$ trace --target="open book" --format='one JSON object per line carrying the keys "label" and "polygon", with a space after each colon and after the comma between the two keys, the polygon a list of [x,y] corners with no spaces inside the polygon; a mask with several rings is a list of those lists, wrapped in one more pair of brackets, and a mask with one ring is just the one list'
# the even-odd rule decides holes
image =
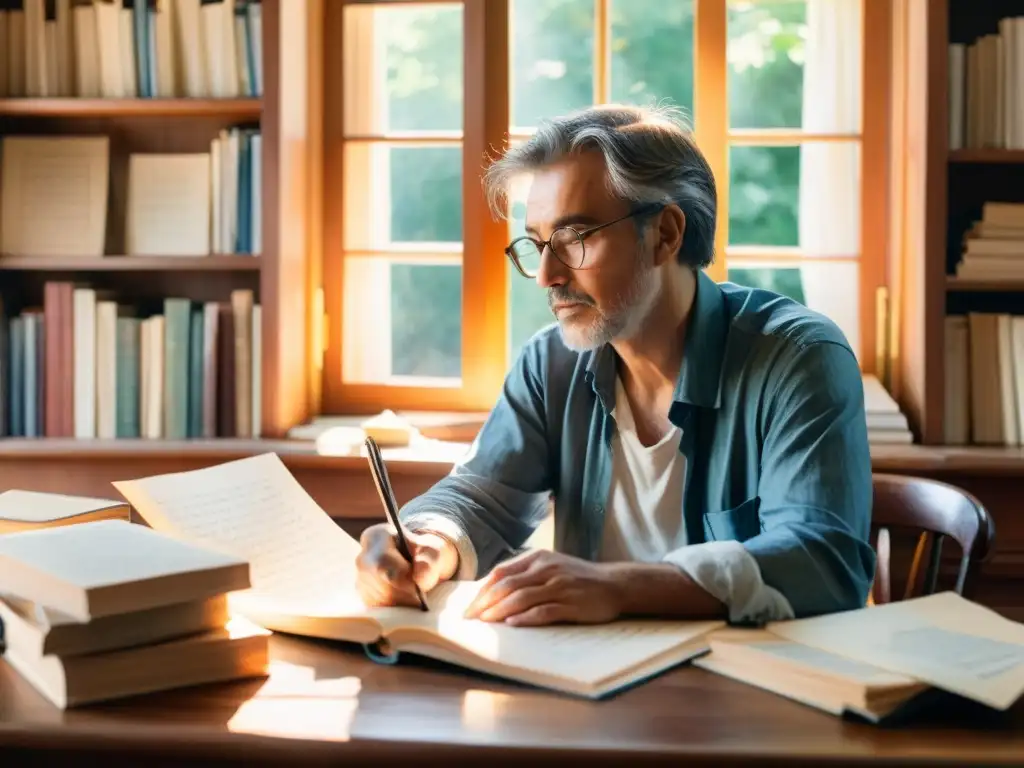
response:
{"label": "open book", "polygon": [[711,653],[694,660],[694,665],[823,710],[838,716],[850,713],[876,723],[883,721],[932,688],[927,683],[862,662],[788,640],[765,630],[751,629],[729,629],[713,633],[709,640]]}
{"label": "open book", "polygon": [[249,560],[251,588],[229,596],[231,611],[272,630],[364,644],[373,658],[394,657],[401,651],[423,655],[472,670],[594,699],[645,679],[708,650],[706,636],[724,622],[622,621],[604,625],[525,628],[462,618],[463,612],[479,586],[474,582],[453,582],[441,585],[427,595],[430,611],[398,607],[366,608],[355,589],[359,543],[337,526],[303,489],[275,454],[265,454],[198,470],[113,483],[151,527],[194,543],[209,546]]}

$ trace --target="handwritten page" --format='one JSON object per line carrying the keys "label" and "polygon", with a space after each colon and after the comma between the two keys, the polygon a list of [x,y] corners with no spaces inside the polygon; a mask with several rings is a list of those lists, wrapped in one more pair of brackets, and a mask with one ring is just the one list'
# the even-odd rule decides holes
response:
{"label": "handwritten page", "polygon": [[788,639],[908,676],[999,709],[1006,709],[1024,693],[1024,625],[1009,620],[952,592],[807,619],[770,624],[769,630]]}
{"label": "handwritten page", "polygon": [[252,586],[238,602],[291,615],[318,616],[362,615],[366,611],[355,589],[355,560],[360,550],[359,543],[337,526],[292,476],[276,454],[267,453],[198,470],[112,483],[152,528],[245,558],[250,562]]}

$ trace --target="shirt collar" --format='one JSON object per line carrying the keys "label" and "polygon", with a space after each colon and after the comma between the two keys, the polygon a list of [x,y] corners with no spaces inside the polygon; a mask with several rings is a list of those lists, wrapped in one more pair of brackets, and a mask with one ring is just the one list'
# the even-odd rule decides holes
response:
{"label": "shirt collar", "polygon": [[[721,380],[728,329],[728,321],[722,289],[702,271],[698,271],[695,300],[687,327],[683,358],[673,394],[674,401],[696,406],[717,409],[721,403]],[[585,373],[593,389],[609,412],[614,408],[615,398],[616,356],[610,344],[605,344],[590,353]]]}

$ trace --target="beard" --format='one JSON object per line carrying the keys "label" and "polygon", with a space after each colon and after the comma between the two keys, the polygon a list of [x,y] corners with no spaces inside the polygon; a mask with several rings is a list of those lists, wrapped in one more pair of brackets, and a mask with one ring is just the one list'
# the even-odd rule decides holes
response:
{"label": "beard", "polygon": [[549,291],[549,307],[560,303],[577,302],[582,306],[558,316],[560,333],[563,341],[569,348],[577,352],[588,351],[618,339],[630,338],[637,333],[656,300],[656,278],[655,269],[646,263],[646,259],[639,255],[633,279],[616,297],[611,307],[604,309],[599,308],[593,298],[585,294],[572,292],[556,286]]}

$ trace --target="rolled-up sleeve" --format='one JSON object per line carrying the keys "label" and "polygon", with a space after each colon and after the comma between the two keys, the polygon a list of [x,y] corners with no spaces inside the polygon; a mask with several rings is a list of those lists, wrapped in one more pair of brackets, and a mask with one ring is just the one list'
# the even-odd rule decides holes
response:
{"label": "rolled-up sleeve", "polygon": [[764,583],[785,597],[797,617],[864,607],[874,575],[875,557],[869,538],[872,497],[872,473],[865,412],[862,374],[851,349],[837,343],[822,340],[800,348],[782,368],[765,404],[758,515],[762,532],[742,543],[753,557]]}
{"label": "rolled-up sleeve", "polygon": [[545,364],[543,351],[535,344],[528,345],[506,378],[502,393],[466,456],[453,467],[451,473],[404,507],[399,516],[410,530],[431,531],[452,540],[459,553],[460,563],[457,578],[474,579],[486,574],[498,562],[516,553],[547,514],[552,482],[545,414],[545,394],[542,379]]}

